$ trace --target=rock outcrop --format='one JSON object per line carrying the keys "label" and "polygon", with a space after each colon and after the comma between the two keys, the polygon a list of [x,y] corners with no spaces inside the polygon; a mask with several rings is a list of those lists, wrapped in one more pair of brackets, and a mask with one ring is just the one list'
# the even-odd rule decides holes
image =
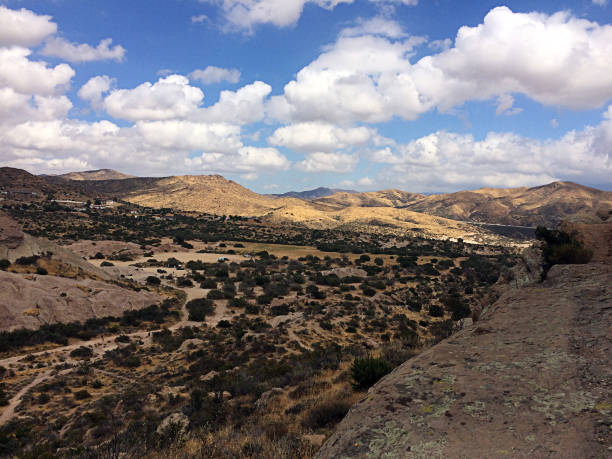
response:
{"label": "rock outcrop", "polygon": [[0,258],[4,258],[2,247],[6,251],[17,248],[22,243],[24,235],[20,225],[11,218],[4,212],[0,211]]}
{"label": "rock outcrop", "polygon": [[318,458],[385,457],[389,458],[480,457],[611,457],[612,446],[612,266],[601,264],[553,266],[543,284],[507,291],[489,310],[480,321],[408,361],[376,384],[362,401],[354,406],[319,452]]}
{"label": "rock outcrop", "polygon": [[161,302],[162,298],[156,294],[144,291],[138,292],[107,283],[89,279],[77,280],[53,276],[23,275],[0,271],[0,331],[8,331],[18,328],[36,329],[43,324],[56,323],[65,323],[109,316],[120,316],[128,310],[144,308]]}

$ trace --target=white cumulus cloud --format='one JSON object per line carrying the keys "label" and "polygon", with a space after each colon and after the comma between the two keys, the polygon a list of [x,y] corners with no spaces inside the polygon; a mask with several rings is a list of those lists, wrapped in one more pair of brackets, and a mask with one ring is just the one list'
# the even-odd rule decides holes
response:
{"label": "white cumulus cloud", "polygon": [[[330,123],[369,122],[386,122],[396,116],[410,121],[431,110],[447,111],[468,101],[502,97],[500,107],[507,105],[513,93],[521,93],[543,104],[579,109],[600,107],[612,98],[612,25],[602,25],[561,12],[550,15],[539,13],[515,13],[505,6],[490,11],[479,26],[461,28],[452,47],[412,63],[413,48],[424,41],[414,37],[396,40],[366,32],[360,36],[341,36],[314,61],[298,72],[296,79],[285,86],[283,95],[273,97],[268,107],[271,117],[284,121],[306,121],[325,120]],[[517,113],[516,109],[510,108],[502,111],[507,114]]]}
{"label": "white cumulus cloud", "polygon": [[184,118],[194,113],[202,102],[204,95],[200,89],[189,85],[189,81],[186,77],[179,75],[172,75],[160,79],[155,83],[146,82],[133,89],[122,89],[112,91],[104,100],[105,109],[113,117],[132,121],[145,120],[163,120],[175,118]]}
{"label": "white cumulus cloud", "polygon": [[227,69],[214,66],[209,66],[204,69],[199,69],[195,70],[189,74],[190,78],[201,82],[204,84],[212,84],[226,81],[230,83],[238,83],[242,73],[236,69]]}
{"label": "white cumulus cloud", "polygon": [[93,108],[98,109],[103,106],[103,94],[109,92],[112,86],[116,84],[116,80],[106,75],[93,77],[79,89],[77,95],[83,100],[88,101]]}
{"label": "white cumulus cloud", "polygon": [[58,57],[74,63],[107,60],[114,60],[120,62],[124,60],[126,51],[121,45],[112,46],[112,39],[109,38],[101,40],[95,48],[88,44],[82,44],[72,43],[60,37],[54,37],[46,40],[45,45],[41,51],[41,55]]}
{"label": "white cumulus cloud", "polygon": [[339,149],[344,149],[352,146],[365,144],[369,141],[376,135],[376,131],[370,128],[364,127],[357,127],[347,128],[335,126],[331,124],[322,122],[304,122],[278,128],[268,139],[268,142],[273,145],[286,147],[292,149],[305,152],[330,152]]}
{"label": "white cumulus cloud", "polygon": [[51,16],[37,14],[24,8],[17,10],[12,10],[0,5],[0,46],[10,46],[14,45],[26,47],[34,46],[40,43],[47,37],[57,32],[57,25],[51,21]]}
{"label": "white cumulus cloud", "polygon": [[4,48],[0,47],[0,87],[9,87],[22,94],[40,95],[45,96],[55,95],[64,91],[69,85],[71,80],[75,73],[73,69],[67,64],[60,64],[54,67],[48,67],[47,63],[39,61],[32,61],[28,58],[32,52],[28,49],[19,47]]}
{"label": "white cumulus cloud", "polygon": [[312,173],[326,172],[345,173],[352,172],[359,161],[358,156],[342,153],[337,153],[315,152],[307,155],[306,159],[297,163],[296,168],[302,171]]}

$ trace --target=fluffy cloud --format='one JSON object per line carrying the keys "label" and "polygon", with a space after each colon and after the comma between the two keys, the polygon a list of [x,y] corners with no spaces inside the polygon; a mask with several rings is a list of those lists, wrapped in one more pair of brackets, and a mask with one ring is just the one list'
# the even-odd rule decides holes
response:
{"label": "fluffy cloud", "polygon": [[194,115],[195,119],[202,121],[217,122],[226,122],[240,125],[253,123],[262,120],[265,114],[265,99],[270,93],[272,89],[269,85],[260,81],[256,81],[235,91],[221,91],[219,101],[215,104],[199,111]]}
{"label": "fluffy cloud", "polygon": [[538,13],[514,13],[505,6],[490,10],[482,24],[475,27],[462,27],[458,33],[453,47],[423,58],[413,64],[409,61],[414,47],[424,41],[415,37],[393,41],[387,36],[367,34],[356,37],[353,32],[343,35],[314,61],[299,72],[296,79],[285,86],[283,95],[274,97],[270,104],[270,115],[281,120],[315,121],[323,119],[331,123],[366,122],[384,122],[395,116],[412,121],[423,113],[436,108],[444,112],[471,100],[482,100],[502,96],[502,107],[508,103],[512,93],[521,93],[543,104],[579,109],[600,107],[612,97],[612,27],[573,17],[567,11],[549,15]]}
{"label": "fluffy cloud", "polygon": [[219,123],[217,124],[199,123],[181,120],[168,120],[170,121],[138,122],[133,129],[147,146],[153,149],[160,148],[168,150],[180,150],[187,151],[200,150],[215,151],[221,153],[234,153],[243,146],[240,140],[240,127],[232,125]]}
{"label": "fluffy cloud", "polygon": [[55,67],[48,67],[46,63],[28,60],[28,56],[32,53],[29,49],[18,47],[0,48],[0,87],[9,87],[22,94],[26,94],[46,96],[55,95],[64,91],[69,85],[71,80],[75,73],[73,69],[67,64],[60,64]]}
{"label": "fluffy cloud", "polygon": [[126,51],[121,45],[112,46],[112,39],[108,38],[101,41],[95,48],[87,44],[80,44],[72,43],[58,37],[54,37],[47,40],[44,47],[41,51],[42,55],[59,57],[70,62],[86,62],[104,60],[114,60],[119,62],[123,61]]}
{"label": "fluffy cloud", "polygon": [[[215,4],[219,6],[230,30],[241,30],[252,32],[255,26],[261,24],[270,24],[280,27],[287,27],[296,24],[300,17],[306,4],[313,4],[329,10],[333,9],[340,4],[351,4],[355,0],[201,0],[201,1]],[[406,5],[415,6],[419,0],[368,0],[381,6]]]}
{"label": "fluffy cloud", "polygon": [[279,128],[269,137],[268,142],[273,145],[286,147],[295,150],[306,152],[329,152],[357,145],[362,145],[369,142],[376,134],[374,129],[363,127],[344,128],[335,126],[331,124],[319,122],[305,122]]}
{"label": "fluffy cloud", "polygon": [[19,93],[11,88],[0,88],[0,123],[9,126],[13,126],[29,120],[38,121],[45,121],[65,117],[70,109],[72,108],[72,104],[68,98],[64,96],[48,96],[48,97],[36,95],[32,96]]}
{"label": "fluffy cloud", "polygon": [[612,149],[612,106],[604,116],[604,120],[598,126],[588,127],[581,131],[570,131],[558,140],[537,140],[510,133],[489,133],[482,141],[475,140],[471,135],[451,133],[440,131],[399,146],[395,152],[388,148],[373,153],[370,157],[372,161],[391,165],[379,174],[379,181],[422,191],[441,191],[480,186],[506,187],[536,185],[560,179],[582,182],[589,180],[593,183],[607,183],[612,173],[612,158],[609,153]]}
{"label": "fluffy cloud", "polygon": [[155,83],[146,82],[131,90],[124,89],[112,91],[104,100],[104,105],[108,113],[115,118],[133,121],[146,120],[164,120],[176,118],[184,118],[195,112],[202,102],[204,95],[200,89],[189,85],[189,81],[186,77],[179,75],[171,75],[160,79]]}
{"label": "fluffy cloud", "polygon": [[362,18],[357,19],[355,26],[343,29],[340,34],[341,37],[349,37],[367,35],[379,35],[388,37],[394,39],[405,37],[407,35],[400,24],[398,22],[382,16],[378,16],[364,21]]}
{"label": "fluffy cloud", "polygon": [[199,69],[195,70],[189,74],[190,78],[201,82],[204,84],[212,84],[226,81],[234,84],[239,82],[242,73],[236,69],[227,69],[214,66],[209,66],[204,69]]}
{"label": "fluffy cloud", "polygon": [[51,21],[51,17],[44,15],[38,15],[31,11],[23,8],[20,10],[12,10],[0,5],[0,46],[10,46],[14,45],[28,47],[36,45],[43,41],[47,37],[57,32],[57,25]]}
{"label": "fluffy cloud", "polygon": [[77,94],[79,98],[88,101],[93,108],[98,109],[102,108],[103,104],[103,94],[108,92],[116,82],[116,80],[106,75],[92,77],[86,84],[81,87]]}
{"label": "fluffy cloud", "polygon": [[357,156],[343,153],[334,153],[316,152],[308,155],[306,159],[296,164],[296,168],[302,171],[312,173],[324,172],[347,173],[353,171],[359,160]]}
{"label": "fluffy cloud", "polygon": [[225,155],[218,153],[204,153],[200,156],[186,160],[188,166],[220,173],[235,172],[242,173],[243,177],[250,180],[255,178],[258,171],[272,171],[287,170],[290,166],[290,161],[274,148],[262,148],[246,146],[239,149],[237,153],[232,155]]}

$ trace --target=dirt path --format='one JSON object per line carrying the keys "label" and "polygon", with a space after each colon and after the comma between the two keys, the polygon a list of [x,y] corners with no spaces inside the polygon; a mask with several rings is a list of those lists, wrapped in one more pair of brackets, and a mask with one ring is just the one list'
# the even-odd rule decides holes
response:
{"label": "dirt path", "polygon": [[38,375],[30,383],[25,386],[15,394],[15,396],[10,399],[8,405],[4,409],[0,417],[0,426],[5,424],[13,418],[15,414],[15,410],[20,403],[25,394],[32,388],[43,382],[48,379],[51,375],[52,371],[48,370]]}
{"label": "dirt path", "polygon": [[[94,353],[92,361],[98,360],[108,351],[116,349],[119,345],[114,340],[122,334],[116,334],[85,341],[80,341],[69,345],[32,353],[21,354],[0,360],[0,366],[7,368],[15,365],[28,356],[40,357],[45,356],[61,355],[66,363],[76,365],[77,361],[69,357],[70,352],[82,346],[90,347]],[[52,376],[52,370],[46,370],[36,376],[34,380],[24,387],[9,400],[9,404],[4,409],[0,418],[0,426],[11,420],[15,415],[15,409],[21,402],[24,395],[30,390]],[[144,281],[148,275],[158,275],[156,268],[137,268],[128,265],[144,261],[148,258],[143,257],[135,261],[125,262],[114,262],[115,267],[107,269],[118,276],[122,274],[138,281]],[[168,328],[173,331],[186,327],[200,327],[202,322],[188,321],[188,312],[185,305],[189,300],[205,297],[210,290],[196,287],[182,289],[187,293],[186,303],[181,307],[181,320]],[[186,253],[172,253],[156,254],[157,260],[164,260],[173,256],[184,262],[190,260],[201,260],[205,262],[215,262],[220,255],[232,260],[239,261],[244,259],[238,255],[226,255],[210,253],[201,254],[188,252]],[[228,313],[227,301],[222,301],[218,303],[214,314],[206,318],[206,325],[213,327],[222,319],[231,317]],[[160,329],[151,331],[139,331],[126,334],[131,339],[142,339],[144,347],[152,344],[152,334]],[[165,269],[170,273],[176,276],[184,275],[185,271],[170,269]],[[125,379],[132,383],[130,379],[102,370],[96,370],[114,377]],[[99,263],[103,260],[90,260]]]}

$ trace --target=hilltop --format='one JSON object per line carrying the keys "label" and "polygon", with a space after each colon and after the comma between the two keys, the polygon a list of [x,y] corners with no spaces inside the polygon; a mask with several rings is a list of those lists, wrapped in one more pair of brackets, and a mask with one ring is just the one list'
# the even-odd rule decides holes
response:
{"label": "hilltop", "polygon": [[109,169],[101,169],[97,170],[93,170],[78,172],[72,172],[60,175],[59,177],[69,180],[77,181],[94,180],[117,180],[130,178],[134,178],[135,176],[122,173],[115,170]]}

